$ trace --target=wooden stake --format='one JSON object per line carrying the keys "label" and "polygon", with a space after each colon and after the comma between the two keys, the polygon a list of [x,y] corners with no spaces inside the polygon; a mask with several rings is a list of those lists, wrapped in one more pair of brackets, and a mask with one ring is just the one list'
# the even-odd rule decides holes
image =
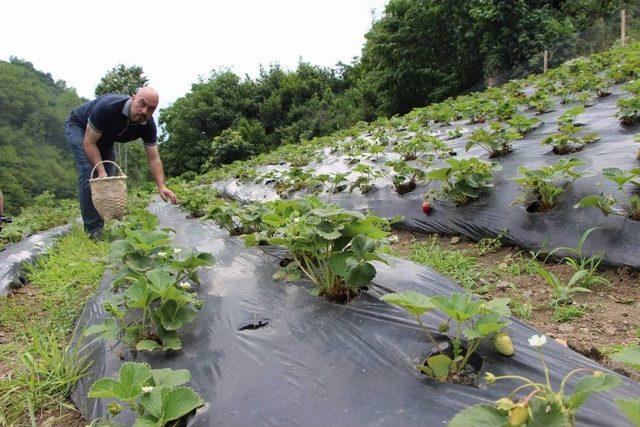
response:
{"label": "wooden stake", "polygon": [[623,47],[625,46],[626,38],[626,10],[622,8],[621,13],[621,46]]}
{"label": "wooden stake", "polygon": [[544,51],[543,60],[543,72],[545,72],[546,73],[548,69],[548,50],[546,50]]}

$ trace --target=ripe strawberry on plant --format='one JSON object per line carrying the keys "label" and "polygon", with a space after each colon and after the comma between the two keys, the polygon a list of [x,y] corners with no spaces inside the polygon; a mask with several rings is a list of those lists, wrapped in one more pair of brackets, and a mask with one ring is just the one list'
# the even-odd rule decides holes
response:
{"label": "ripe strawberry on plant", "polygon": [[431,211],[432,207],[430,202],[427,200],[425,200],[422,205],[422,210],[424,214],[429,215]]}

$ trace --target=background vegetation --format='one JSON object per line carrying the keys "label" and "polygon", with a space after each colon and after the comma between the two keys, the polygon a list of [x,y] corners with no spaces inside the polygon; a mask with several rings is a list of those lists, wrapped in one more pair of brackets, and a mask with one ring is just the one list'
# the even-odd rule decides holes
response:
{"label": "background vegetation", "polygon": [[[162,130],[160,149],[167,174],[172,177],[190,171],[196,173],[270,150],[283,143],[295,143],[351,126],[357,122],[406,113],[412,109],[481,87],[489,79],[499,81],[541,70],[541,51],[552,49],[551,65],[578,54],[609,47],[619,32],[619,12],[625,2],[618,0],[557,0],[390,0],[381,18],[375,20],[367,34],[361,57],[330,69],[301,61],[295,70],[286,70],[276,64],[262,69],[257,77],[241,77],[228,70],[216,70],[194,83],[188,93],[160,112],[159,123]],[[47,189],[59,198],[75,197],[75,169],[63,135],[63,122],[70,109],[82,102],[73,89],[34,68],[29,62],[14,58],[0,63],[0,185],[6,197],[6,212],[14,215],[37,195]],[[96,89],[96,95],[109,92],[130,93],[147,80],[141,67],[119,65],[107,72]],[[134,186],[150,179],[142,145],[134,143],[119,147],[118,158]],[[631,15],[629,33],[640,20]]]}

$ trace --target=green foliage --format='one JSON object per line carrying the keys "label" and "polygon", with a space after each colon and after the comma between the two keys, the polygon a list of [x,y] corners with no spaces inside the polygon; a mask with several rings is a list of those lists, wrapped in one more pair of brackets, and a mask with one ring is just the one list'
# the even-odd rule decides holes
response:
{"label": "green foliage", "polygon": [[113,236],[121,238],[112,243],[110,251],[112,266],[116,273],[113,288],[120,292],[102,305],[111,316],[105,322],[86,328],[84,335],[98,334],[102,337],[111,340],[118,340],[140,351],[152,351],[156,349],[169,350],[181,349],[182,344],[176,331],[195,319],[197,309],[202,304],[191,291],[192,285],[186,279],[199,284],[196,268],[213,264],[214,259],[210,254],[193,252],[190,248],[171,247],[168,233],[156,230],[157,218],[144,210],[133,213],[131,220],[112,230]]}
{"label": "green foliage", "polygon": [[[193,85],[189,93],[161,112],[159,122],[166,127],[168,137],[160,147],[167,172],[176,175],[189,170],[201,172],[205,166],[205,160],[212,159],[206,168],[239,159],[243,159],[281,144],[295,143],[331,132],[338,128],[354,123],[349,110],[353,106],[337,98],[345,89],[345,82],[335,71],[301,62],[296,70],[289,72],[276,65],[261,70],[260,76],[255,80],[247,78],[243,80],[230,71],[213,72],[209,78]],[[229,130],[226,135],[222,135],[224,130]]]}
{"label": "green foliage", "polygon": [[425,177],[425,173],[423,169],[413,166],[402,160],[387,161],[384,165],[391,167],[393,173],[385,175],[392,182],[398,194],[404,194],[413,191],[415,188],[417,183]]}
{"label": "green foliage", "polygon": [[513,129],[498,122],[491,122],[488,128],[481,128],[475,131],[469,138],[469,140],[465,147],[466,152],[475,145],[478,145],[487,151],[491,157],[498,157],[512,152],[512,148],[511,144],[515,140],[522,138],[520,134]]}
{"label": "green foliage", "polygon": [[582,287],[578,285],[584,277],[590,273],[586,270],[577,270],[566,283],[560,279],[553,273],[544,268],[537,268],[537,274],[545,280],[552,289],[553,298],[551,302],[552,306],[567,305],[572,303],[572,299],[571,295],[578,292],[591,292],[588,288]]}
{"label": "green foliage", "polygon": [[[52,249],[33,264],[26,264],[30,290],[27,297],[0,298],[0,322],[3,332],[12,339],[0,346],[0,359],[8,373],[0,383],[0,424],[13,425],[30,425],[30,419],[35,419],[35,414],[46,412],[53,415],[68,405],[66,400],[74,383],[85,371],[87,360],[68,347],[68,340],[74,328],[74,323],[91,295],[104,271],[103,259],[106,255],[108,247],[106,243],[93,243],[80,227],[74,227],[70,233],[58,240]],[[64,420],[55,420],[54,425],[66,425]]]}
{"label": "green foliage", "polygon": [[107,72],[101,79],[95,90],[95,95],[98,96],[109,93],[123,94],[133,96],[139,88],[146,85],[148,81],[147,77],[143,75],[144,73],[142,67],[135,65],[128,67],[120,63]]}
{"label": "green foliage", "polygon": [[580,136],[575,135],[581,130],[581,125],[576,122],[577,116],[585,111],[584,106],[577,106],[566,111],[558,118],[558,128],[560,132],[550,136],[542,140],[542,144],[552,145],[554,154],[566,154],[579,151],[583,148],[585,144],[598,141],[600,138],[597,133],[590,133]]}
{"label": "green foliage", "polygon": [[583,172],[575,171],[574,168],[587,164],[582,160],[577,158],[570,159],[562,159],[552,165],[543,167],[539,169],[530,169],[524,166],[518,167],[518,172],[523,176],[518,178],[512,178],[515,182],[519,184],[524,194],[511,204],[527,204],[525,205],[537,204],[537,212],[548,212],[556,205],[559,198],[564,192],[567,186],[578,178],[584,176],[589,176],[588,172]]}
{"label": "green foliage", "polygon": [[79,211],[77,201],[65,200],[56,201],[54,195],[48,192],[45,192],[38,196],[34,197],[32,205],[22,209],[20,215],[13,218],[13,222],[4,226],[0,232],[0,245],[21,240],[26,237],[39,231],[46,230],[56,226],[64,224],[79,216]]}
{"label": "green foliage", "polygon": [[65,81],[54,81],[50,74],[45,74],[34,69],[32,64],[12,57],[10,62],[0,61],[0,142],[0,184],[5,200],[5,215],[15,216],[22,208],[31,204],[33,197],[47,191],[61,199],[75,197],[77,185],[74,162],[64,135],[64,121],[71,109],[82,102],[73,89],[67,88]]}
{"label": "green foliage", "polygon": [[[550,372],[545,362],[542,347],[546,341],[546,337],[539,337],[535,336],[529,339],[530,344],[538,347],[542,366],[544,367],[546,383],[539,383],[522,376],[512,375],[496,376],[490,373],[486,373],[485,380],[492,385],[495,381],[510,379],[519,381],[523,384],[514,389],[509,395],[498,400],[492,404],[482,404],[470,406],[460,411],[448,423],[449,427],[475,426],[484,427],[494,426],[533,427],[553,426],[562,427],[575,425],[575,415],[591,395],[608,391],[614,389],[622,382],[617,376],[584,368],[576,369],[565,375],[557,391],[552,388],[550,381]],[[580,372],[588,372],[592,374],[581,378],[576,383],[571,395],[566,393],[566,384],[571,377]],[[514,400],[517,393],[527,389],[529,394],[518,400]],[[542,338],[542,343],[537,343],[531,340]]]}
{"label": "green foliage", "polygon": [[[509,323],[502,318],[510,316],[509,298],[497,299],[486,302],[474,298],[471,293],[455,293],[448,297],[439,295],[429,297],[413,291],[406,292],[388,294],[381,297],[382,300],[400,307],[407,311],[413,316],[432,342],[437,347],[431,333],[422,323],[421,316],[430,310],[437,309],[449,317],[447,324],[454,323],[453,352],[452,357],[441,352],[428,358],[426,365],[418,365],[418,369],[430,377],[442,381],[446,381],[466,367],[470,358],[484,340],[499,333]],[[466,338],[466,348],[463,347],[462,337]]]}
{"label": "green foliage", "polygon": [[380,261],[385,262],[378,250],[382,240],[386,237],[389,221],[377,217],[343,209],[333,205],[325,204],[313,196],[294,201],[278,200],[262,205],[269,211],[261,216],[261,231],[247,236],[244,242],[248,245],[256,245],[262,242],[283,246],[289,250],[293,261],[282,270],[276,273],[276,277],[297,280],[302,273],[314,284],[314,293],[325,296],[330,300],[347,301],[354,296],[372,280],[377,273],[371,261]]}
{"label": "green foliage", "polygon": [[431,181],[441,181],[441,186],[439,191],[431,191],[435,197],[441,196],[454,202],[458,205],[463,205],[481,196],[482,192],[489,188],[494,187],[491,181],[493,177],[493,172],[500,170],[501,166],[496,163],[491,163],[475,157],[468,159],[457,159],[451,158],[446,160],[449,166],[429,171],[425,176]]}
{"label": "green foliage", "polygon": [[256,153],[255,146],[249,141],[245,140],[239,131],[232,129],[226,129],[218,136],[213,138],[211,154],[211,158],[205,166],[207,168],[214,167],[218,165],[230,163],[237,160],[242,160],[252,156]]}
{"label": "green foliage", "polygon": [[[627,198],[626,202],[621,198],[617,198],[610,194],[599,193],[587,196],[581,199],[573,208],[581,208],[594,207],[599,209],[606,217],[610,214],[614,214],[626,217],[635,220],[640,220],[640,196],[637,194],[630,194]],[[628,171],[624,171],[618,168],[604,168],[602,172],[603,177],[617,184],[618,190],[622,190],[625,184],[630,183],[636,186],[640,186],[640,168],[634,168]]]}
{"label": "green foliage", "polygon": [[[98,398],[115,399],[127,405],[137,416],[134,425],[139,427],[148,426],[162,427],[185,416],[195,409],[205,404],[202,399],[192,388],[182,386],[192,378],[189,371],[185,369],[178,370],[166,369],[152,369],[147,363],[125,362],[120,368],[117,379],[107,378],[100,379],[93,383],[88,393],[88,398]],[[121,412],[123,408],[119,403],[111,403],[109,407],[109,415],[106,420],[97,420],[98,426],[105,425],[113,425],[110,420]]]}

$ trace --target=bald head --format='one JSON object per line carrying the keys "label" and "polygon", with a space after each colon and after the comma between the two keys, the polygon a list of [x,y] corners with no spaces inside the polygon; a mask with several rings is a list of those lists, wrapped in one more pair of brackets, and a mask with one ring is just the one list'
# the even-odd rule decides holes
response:
{"label": "bald head", "polygon": [[132,99],[130,114],[129,118],[132,123],[141,123],[151,118],[159,102],[159,96],[156,90],[148,86],[140,87]]}

